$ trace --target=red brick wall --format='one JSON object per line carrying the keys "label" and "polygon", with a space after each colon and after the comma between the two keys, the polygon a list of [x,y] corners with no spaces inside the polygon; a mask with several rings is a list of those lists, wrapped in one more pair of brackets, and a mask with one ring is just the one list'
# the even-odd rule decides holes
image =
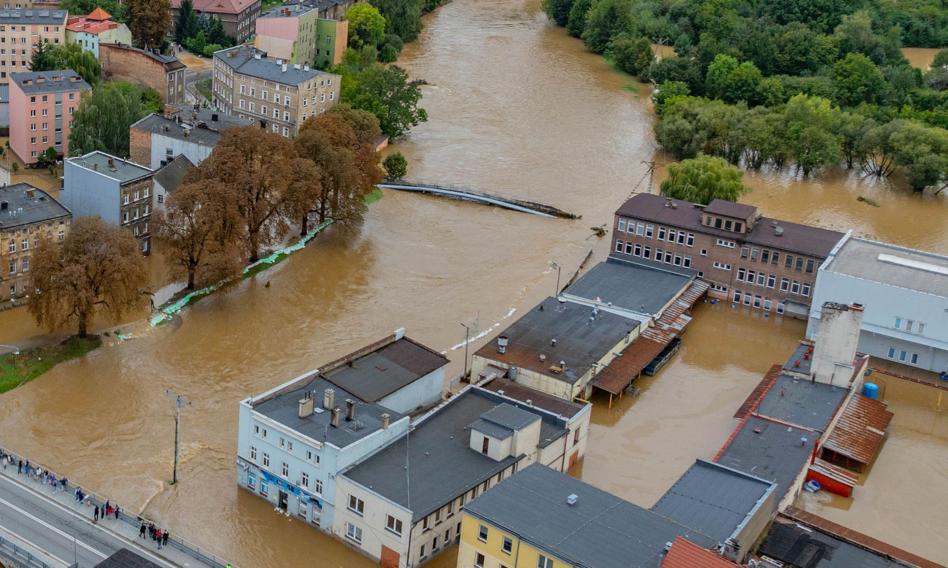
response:
{"label": "red brick wall", "polygon": [[151,133],[134,128],[130,128],[130,160],[143,166],[150,167],[151,149]]}
{"label": "red brick wall", "polygon": [[120,47],[110,44],[100,44],[99,51],[103,77],[107,79],[118,80],[125,80],[154,88],[161,96],[163,101],[167,99],[168,87],[167,83],[168,79],[164,66],[160,63],[140,52],[124,47]]}

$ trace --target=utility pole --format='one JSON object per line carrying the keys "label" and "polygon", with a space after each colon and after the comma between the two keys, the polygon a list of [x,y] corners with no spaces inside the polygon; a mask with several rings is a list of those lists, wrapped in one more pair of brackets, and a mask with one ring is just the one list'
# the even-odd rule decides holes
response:
{"label": "utility pole", "polygon": [[459,322],[460,325],[465,328],[465,340],[464,345],[465,349],[464,354],[464,373],[462,376],[462,380],[466,379],[468,375],[468,352],[470,339],[472,328],[476,330],[479,324],[479,313],[475,316],[475,321],[472,323]]}
{"label": "utility pole", "polygon": [[184,396],[176,393],[170,389],[166,389],[166,396],[173,399],[175,406],[175,426],[174,449],[174,460],[172,485],[177,484],[177,473],[179,461],[180,447],[180,413],[182,406],[192,404]]}
{"label": "utility pole", "polygon": [[550,261],[550,267],[556,269],[557,273],[556,283],[556,287],[554,293],[554,297],[558,297],[560,292],[561,266],[555,261]]}

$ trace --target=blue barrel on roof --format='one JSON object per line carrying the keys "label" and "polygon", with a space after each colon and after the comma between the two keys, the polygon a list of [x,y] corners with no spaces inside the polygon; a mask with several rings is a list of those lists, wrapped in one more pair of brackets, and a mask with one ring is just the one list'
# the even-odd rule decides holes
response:
{"label": "blue barrel on roof", "polygon": [[863,395],[870,399],[877,400],[879,395],[879,388],[877,384],[868,382],[864,384],[863,391]]}

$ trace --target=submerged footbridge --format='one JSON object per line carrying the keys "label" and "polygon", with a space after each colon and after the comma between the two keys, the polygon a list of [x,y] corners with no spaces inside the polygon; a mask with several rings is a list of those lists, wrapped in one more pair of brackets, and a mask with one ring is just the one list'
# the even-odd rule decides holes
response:
{"label": "submerged footbridge", "polygon": [[529,201],[499,196],[463,188],[417,182],[408,180],[392,180],[378,184],[378,188],[415,192],[435,195],[452,199],[464,200],[550,218],[579,219],[581,216],[570,213],[550,205]]}

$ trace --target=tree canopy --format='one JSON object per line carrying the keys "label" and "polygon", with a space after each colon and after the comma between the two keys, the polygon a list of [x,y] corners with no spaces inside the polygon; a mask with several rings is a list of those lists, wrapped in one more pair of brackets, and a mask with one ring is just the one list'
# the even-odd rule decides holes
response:
{"label": "tree canopy", "polygon": [[376,7],[364,2],[358,2],[347,11],[345,18],[349,23],[349,29],[348,46],[358,50],[366,45],[379,46],[385,38],[386,20]]}
{"label": "tree canopy", "polygon": [[750,190],[742,183],[742,173],[740,169],[729,164],[723,159],[700,154],[695,158],[668,165],[668,179],[661,184],[661,193],[666,196],[706,205],[716,198],[735,202],[742,194]]}
{"label": "tree canopy", "polygon": [[43,42],[38,45],[32,56],[30,71],[44,71],[68,69],[74,70],[78,74],[88,83],[93,86],[98,84],[101,74],[101,66],[93,53],[85,50],[77,43],[59,44],[51,44]]}
{"label": "tree canopy", "polygon": [[84,96],[74,116],[69,138],[70,153],[74,156],[98,150],[122,157],[129,156],[129,126],[151,112],[156,111],[155,102],[157,94],[154,90],[123,82],[109,82],[95,89],[91,93]]}
{"label": "tree canopy", "polygon": [[133,41],[138,47],[155,49],[161,47],[165,40],[166,35],[171,31],[171,7],[170,0],[125,0],[124,4],[127,8],[127,23],[132,35]]}
{"label": "tree canopy", "polygon": [[79,337],[87,337],[89,325],[97,312],[105,311],[114,319],[145,304],[146,269],[137,242],[127,229],[108,224],[98,217],[82,217],[75,220],[62,243],[55,241],[51,235],[45,235],[32,257],[31,276],[35,291],[28,308],[38,324],[53,330],[75,323]]}
{"label": "tree canopy", "polygon": [[386,65],[375,62],[375,50],[370,46],[360,51],[349,49],[346,53],[342,64],[334,67],[333,71],[343,75],[341,99],[353,108],[368,111],[377,117],[382,132],[391,138],[396,138],[404,135],[413,127],[427,120],[427,112],[419,106],[422,96],[421,89],[417,84],[410,82],[406,71],[395,65]]}

